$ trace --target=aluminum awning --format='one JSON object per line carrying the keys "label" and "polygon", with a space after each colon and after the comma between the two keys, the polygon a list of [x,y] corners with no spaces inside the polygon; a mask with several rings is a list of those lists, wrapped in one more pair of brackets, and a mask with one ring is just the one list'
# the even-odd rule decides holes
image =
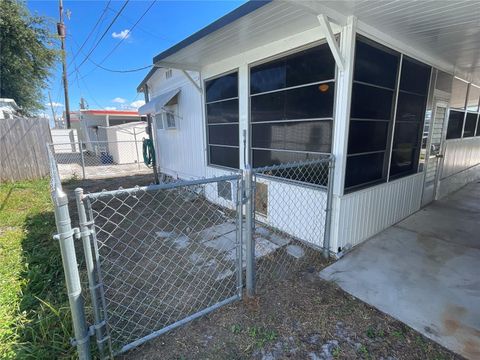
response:
{"label": "aluminum awning", "polygon": [[141,115],[155,114],[161,111],[164,107],[167,104],[176,96],[177,96],[181,89],[175,89],[175,90],[167,92],[153,98],[147,103],[139,108],[137,112]]}

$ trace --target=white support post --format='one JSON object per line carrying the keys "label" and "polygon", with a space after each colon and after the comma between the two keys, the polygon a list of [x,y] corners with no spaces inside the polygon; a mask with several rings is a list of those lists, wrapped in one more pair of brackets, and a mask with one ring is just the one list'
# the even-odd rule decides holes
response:
{"label": "white support post", "polygon": [[317,18],[325,34],[327,42],[329,46],[339,70],[343,72],[345,69],[345,62],[344,58],[341,53],[337,42],[331,28],[328,18],[323,14],[319,14]]}
{"label": "white support post", "polygon": [[249,126],[249,68],[247,64],[243,64],[238,68],[239,108],[239,146],[240,154],[239,160],[240,168],[244,169],[246,164],[250,164],[250,145],[249,139],[250,135]]}
{"label": "white support post", "polygon": [[195,87],[201,94],[203,92],[202,87],[198,84],[197,83],[190,75],[186,70],[180,69],[187,78]]}
{"label": "white support post", "polygon": [[356,26],[357,22],[355,17],[351,16],[347,18],[347,23],[342,29],[340,40],[340,48],[341,54],[346,63],[343,71],[339,69],[336,81],[336,91],[334,121],[334,130],[332,144],[332,150],[335,160],[335,166],[333,170],[332,206],[330,238],[330,251],[335,251],[339,240],[338,235],[341,224],[340,213],[341,197],[344,193],[344,186],[347,157],[351,101],[354,61],[356,30]]}

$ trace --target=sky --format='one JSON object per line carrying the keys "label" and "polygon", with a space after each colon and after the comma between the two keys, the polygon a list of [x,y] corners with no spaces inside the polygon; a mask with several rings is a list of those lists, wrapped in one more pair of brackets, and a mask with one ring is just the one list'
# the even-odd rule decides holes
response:
{"label": "sky", "polygon": [[[192,1],[130,0],[109,30],[105,33],[109,25],[127,0],[97,1],[74,1],[64,0],[65,25],[67,30],[66,45],[70,106],[71,111],[78,110],[81,96],[85,99],[90,109],[121,109],[136,108],[143,104],[144,95],[136,92],[137,87],[150,69],[128,73],[114,73],[98,68],[92,61],[106,68],[118,70],[138,69],[152,64],[153,56],[170,47],[244,3],[244,0]],[[45,91],[45,115],[52,119],[48,98],[49,92],[57,115],[64,111],[64,98],[61,77],[61,63],[57,63]],[[50,17],[51,32],[55,32],[59,14],[58,1],[30,1],[26,3],[31,12]],[[94,49],[89,58],[84,60],[93,47]],[[133,27],[145,12],[143,18]],[[103,39],[96,45],[104,33]],[[85,41],[83,48],[79,50]]]}

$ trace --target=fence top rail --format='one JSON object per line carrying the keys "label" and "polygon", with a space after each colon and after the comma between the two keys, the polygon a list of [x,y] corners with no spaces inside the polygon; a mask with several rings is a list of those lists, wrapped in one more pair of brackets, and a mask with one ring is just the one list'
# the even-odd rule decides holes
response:
{"label": "fence top rail", "polygon": [[141,143],[144,141],[136,139],[138,140],[120,140],[110,141],[106,140],[102,141],[85,141],[79,140],[68,142],[63,142],[47,143],[47,145],[51,146],[64,145],[81,144],[79,143],[86,144],[99,144],[120,143]]}
{"label": "fence top rail", "polygon": [[323,164],[327,163],[333,160],[333,155],[328,154],[321,158],[307,161],[295,162],[286,163],[282,164],[262,167],[254,168],[253,167],[252,172],[257,173],[262,173],[271,171],[282,170],[286,170],[300,167],[305,166]]}
{"label": "fence top rail", "polygon": [[200,185],[224,181],[240,180],[241,176],[238,174],[234,175],[229,175],[223,176],[204,179],[190,180],[183,180],[178,182],[158,184],[154,184],[146,186],[139,186],[131,188],[125,189],[120,189],[108,191],[104,191],[86,194],[85,197],[92,199],[98,199],[104,197],[109,197],[116,196],[122,194],[134,194],[140,191],[145,192],[155,191],[162,190],[169,190],[177,188],[191,186]]}

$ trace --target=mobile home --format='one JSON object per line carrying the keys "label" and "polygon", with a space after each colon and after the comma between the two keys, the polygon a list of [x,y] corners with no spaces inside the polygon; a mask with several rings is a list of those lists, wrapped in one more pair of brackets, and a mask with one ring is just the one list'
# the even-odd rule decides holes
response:
{"label": "mobile home", "polygon": [[150,116],[154,122],[156,147],[159,170],[176,178],[196,178],[223,175],[249,165],[256,167],[315,158],[323,154],[331,154],[335,157],[330,252],[338,252],[348,245],[356,245],[420,209],[425,205],[480,177],[480,136],[479,113],[480,87],[480,39],[478,25],[480,10],[477,3],[466,1],[434,2],[401,1],[367,2],[345,1],[274,1],[248,2],[196,33],[154,57],[154,66],[137,88],[146,95],[146,103],[138,113]]}

